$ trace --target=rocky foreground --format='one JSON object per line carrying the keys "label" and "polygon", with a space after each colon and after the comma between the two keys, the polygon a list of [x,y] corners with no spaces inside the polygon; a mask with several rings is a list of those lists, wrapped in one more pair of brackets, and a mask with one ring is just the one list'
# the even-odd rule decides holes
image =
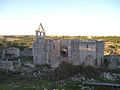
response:
{"label": "rocky foreground", "polygon": [[[35,67],[31,65],[22,67],[18,70],[14,71],[5,71],[1,70],[0,73],[0,80],[1,85],[4,84],[3,83],[9,87],[13,87],[15,88],[20,87],[25,85],[21,85],[22,83],[22,82],[26,83],[27,81],[27,86],[29,82],[33,83],[30,85],[32,89],[33,88],[39,88],[38,90],[43,90],[44,87],[44,90],[49,90],[49,88],[51,88],[55,90],[58,90],[55,88],[60,88],[64,90],[67,90],[64,88],[73,88],[68,90],[74,90],[75,87],[76,88],[83,90],[89,90],[90,87],[84,86],[82,86],[82,83],[85,82],[100,82],[115,83],[120,84],[120,70],[118,69],[111,70],[104,68],[94,68],[89,66],[87,67],[79,66],[75,66],[71,64],[67,63],[64,63],[59,66],[60,67],[55,68],[51,68],[49,65],[35,66]],[[39,89],[41,88],[42,86],[42,89]],[[25,89],[20,89],[23,90]],[[0,86],[1,88],[2,86]],[[27,90],[26,88],[25,90]],[[20,83],[21,81],[21,84]],[[86,88],[88,89],[85,89]],[[75,89],[76,90],[78,89]]]}

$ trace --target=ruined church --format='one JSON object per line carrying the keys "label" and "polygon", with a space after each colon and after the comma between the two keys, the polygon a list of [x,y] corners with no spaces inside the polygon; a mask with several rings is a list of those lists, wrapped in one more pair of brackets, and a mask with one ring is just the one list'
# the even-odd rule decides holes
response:
{"label": "ruined church", "polygon": [[95,66],[100,66],[102,62],[104,55],[104,41],[100,40],[80,40],[76,39],[72,40],[54,39],[47,39],[46,36],[45,31],[41,23],[38,28],[38,30],[36,30],[36,38],[33,44],[33,63],[36,65],[48,64],[52,66],[52,67],[56,67],[61,63],[64,61],[75,64],[76,65],[80,65],[82,64],[88,66],[86,65]]}

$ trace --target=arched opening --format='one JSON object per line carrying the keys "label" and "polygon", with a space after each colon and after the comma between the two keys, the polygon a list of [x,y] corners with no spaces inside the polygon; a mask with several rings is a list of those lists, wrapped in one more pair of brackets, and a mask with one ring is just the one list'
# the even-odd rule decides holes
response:
{"label": "arched opening", "polygon": [[66,57],[68,56],[68,52],[66,48],[62,48],[60,52],[61,56]]}
{"label": "arched opening", "polygon": [[41,37],[45,36],[44,35],[42,31],[41,33]]}
{"label": "arched opening", "polygon": [[38,32],[38,36],[41,36],[41,34],[42,33]]}

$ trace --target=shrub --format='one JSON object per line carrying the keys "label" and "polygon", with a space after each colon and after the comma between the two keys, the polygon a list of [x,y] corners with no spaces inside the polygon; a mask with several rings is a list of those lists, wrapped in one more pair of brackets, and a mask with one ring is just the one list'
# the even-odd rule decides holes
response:
{"label": "shrub", "polygon": [[61,62],[63,63],[58,66],[60,67],[57,67],[54,71],[54,78],[55,80],[58,79],[56,80],[66,79],[71,76],[75,74],[76,73],[75,66],[70,63],[66,62]]}
{"label": "shrub", "polygon": [[108,67],[110,63],[110,61],[106,58],[104,58],[103,65],[104,63],[104,67]]}

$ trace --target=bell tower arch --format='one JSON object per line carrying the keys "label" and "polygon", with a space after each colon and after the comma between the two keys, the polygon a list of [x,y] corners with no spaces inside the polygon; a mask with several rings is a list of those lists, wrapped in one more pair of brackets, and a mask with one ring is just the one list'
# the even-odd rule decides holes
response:
{"label": "bell tower arch", "polygon": [[37,30],[36,29],[36,34],[35,39],[36,39],[34,43],[33,44],[33,62],[36,66],[38,64],[39,65],[47,63],[46,62],[46,42],[45,35],[46,37],[45,32],[45,31],[41,23],[40,24]]}
{"label": "bell tower arch", "polygon": [[36,39],[42,38],[46,38],[44,37],[46,36],[45,31],[41,23],[40,24],[38,28],[38,30],[36,30]]}

